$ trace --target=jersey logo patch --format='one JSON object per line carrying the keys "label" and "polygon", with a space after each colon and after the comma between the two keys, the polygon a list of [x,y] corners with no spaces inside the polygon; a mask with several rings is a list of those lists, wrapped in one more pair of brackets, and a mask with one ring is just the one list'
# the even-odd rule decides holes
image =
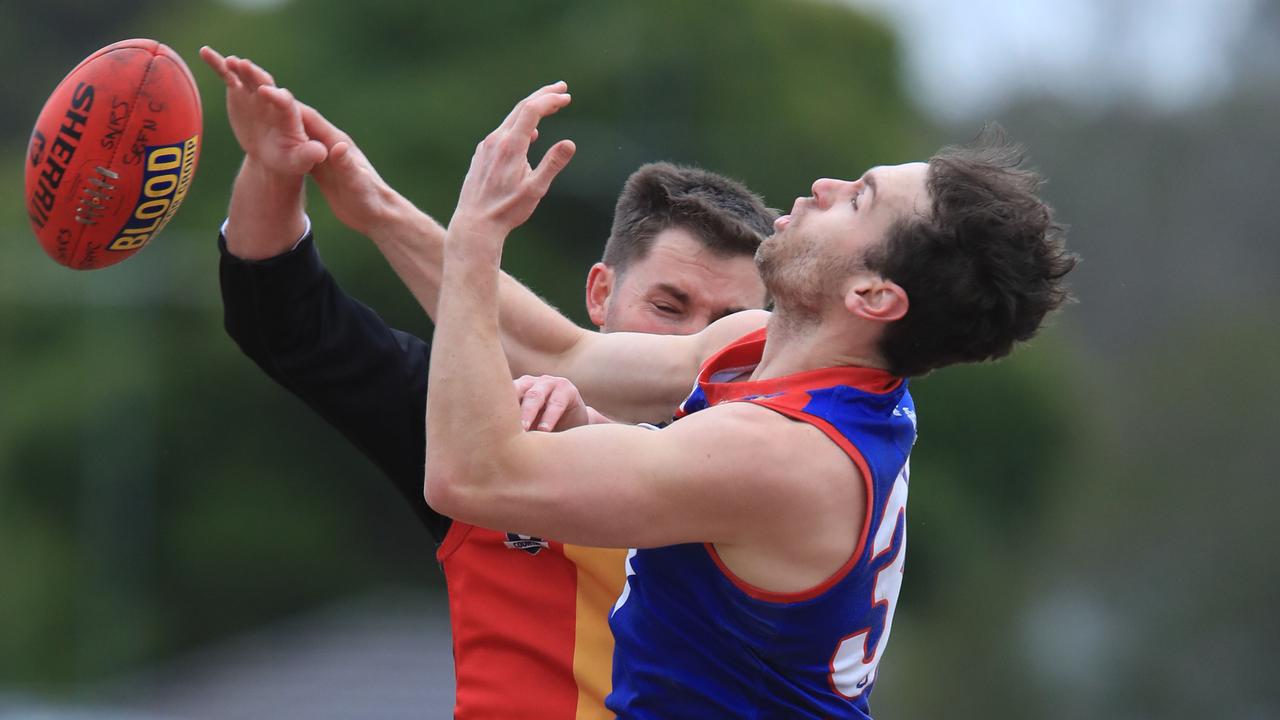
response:
{"label": "jersey logo patch", "polygon": [[507,540],[503,543],[508,549],[521,550],[531,555],[536,555],[542,550],[549,547],[549,543],[545,540],[534,536],[512,533],[506,533]]}

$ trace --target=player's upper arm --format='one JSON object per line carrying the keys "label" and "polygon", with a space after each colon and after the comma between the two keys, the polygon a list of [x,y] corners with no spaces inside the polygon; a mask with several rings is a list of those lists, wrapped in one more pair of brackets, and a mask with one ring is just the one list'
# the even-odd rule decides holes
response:
{"label": "player's upper arm", "polygon": [[722,347],[750,332],[764,326],[769,316],[766,310],[748,310],[722,318],[695,335],[675,336],[620,332],[607,334],[584,331],[557,358],[543,358],[546,367],[522,370],[566,377],[576,385],[587,403],[612,418],[629,422],[664,422],[670,419],[679,403],[690,393],[701,364]]}
{"label": "player's upper arm", "polygon": [[431,501],[439,511],[469,523],[547,537],[589,546],[649,547],[688,542],[739,543],[773,528],[803,526],[830,500],[831,462],[847,466],[836,447],[815,430],[763,408],[741,402],[706,409],[658,431],[623,425],[590,425],[559,433],[526,433],[479,469],[472,465],[470,478],[428,478],[428,487],[442,481]]}

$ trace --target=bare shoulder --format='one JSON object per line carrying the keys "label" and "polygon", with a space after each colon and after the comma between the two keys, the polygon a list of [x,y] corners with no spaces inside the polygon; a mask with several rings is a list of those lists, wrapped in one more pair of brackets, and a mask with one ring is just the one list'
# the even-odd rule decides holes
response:
{"label": "bare shoulder", "polygon": [[841,449],[820,430],[812,425],[792,419],[765,407],[747,402],[731,402],[702,410],[673,423],[667,430],[683,436],[684,441],[699,445],[705,458],[717,461],[724,472],[745,481],[748,477],[764,486],[774,486],[778,492],[791,496],[812,495],[816,498],[828,497],[834,488],[848,487],[860,474]]}
{"label": "bare shoulder", "polygon": [[674,423],[671,430],[697,417],[698,425],[685,428],[686,432],[707,432],[712,438],[703,442],[702,467],[716,467],[712,484],[720,489],[715,500],[724,516],[730,519],[715,537],[716,552],[729,570],[749,584],[772,591],[795,592],[810,589],[830,576],[847,561],[859,540],[868,500],[861,473],[840,447],[816,427],[751,403],[735,402],[706,409]]}
{"label": "bare shoulder", "polygon": [[766,326],[771,313],[765,310],[754,309],[741,311],[717,320],[696,335],[698,360],[700,365],[725,346],[747,334]]}

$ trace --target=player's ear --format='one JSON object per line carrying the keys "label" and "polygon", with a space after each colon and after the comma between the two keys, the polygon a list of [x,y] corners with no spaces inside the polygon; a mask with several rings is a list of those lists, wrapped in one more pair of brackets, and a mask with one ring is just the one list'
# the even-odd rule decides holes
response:
{"label": "player's ear", "polygon": [[878,275],[867,273],[860,273],[852,278],[845,296],[845,305],[849,312],[865,319],[880,322],[894,322],[905,316],[909,307],[909,300],[905,290],[899,284]]}
{"label": "player's ear", "polygon": [[607,316],[608,304],[614,288],[616,276],[613,269],[601,262],[597,262],[591,268],[587,279],[586,290],[586,303],[590,320],[598,327],[602,327]]}

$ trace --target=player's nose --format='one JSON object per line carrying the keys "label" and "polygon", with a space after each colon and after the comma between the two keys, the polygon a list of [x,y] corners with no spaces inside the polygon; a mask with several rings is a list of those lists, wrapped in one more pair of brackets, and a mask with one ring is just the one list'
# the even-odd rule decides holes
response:
{"label": "player's nose", "polygon": [[832,197],[838,193],[843,186],[849,184],[845,181],[829,178],[820,178],[813,183],[812,188],[812,193],[815,200],[820,207],[826,207],[830,205]]}

